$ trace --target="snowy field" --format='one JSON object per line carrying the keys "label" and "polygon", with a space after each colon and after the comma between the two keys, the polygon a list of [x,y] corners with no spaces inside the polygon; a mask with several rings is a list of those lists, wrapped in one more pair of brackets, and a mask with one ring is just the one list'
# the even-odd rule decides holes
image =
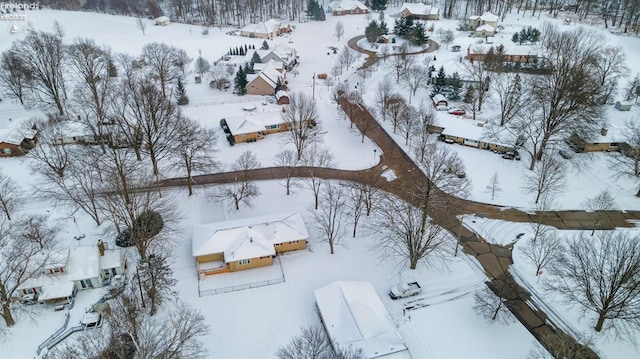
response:
{"label": "snowy field", "polygon": [[[520,325],[490,324],[473,312],[473,293],[481,288],[484,277],[475,260],[462,255],[443,266],[422,266],[410,273],[399,259],[380,259],[375,250],[377,237],[364,235],[346,239],[333,256],[313,231],[309,250],[281,256],[286,283],[255,289],[198,298],[195,262],[191,256],[190,233],[192,225],[298,209],[306,218],[312,195],[298,187],[291,196],[284,196],[284,188],[276,181],[260,183],[261,195],[252,208],[230,211],[207,199],[208,189],[197,188],[195,197],[187,198],[185,189],[175,190],[176,203],[184,214],[173,266],[179,297],[206,314],[212,332],[203,340],[212,358],[272,358],[277,349],[299,333],[299,328],[319,321],[314,305],[313,290],[336,280],[367,280],[373,284],[415,358],[525,358],[536,340]],[[137,29],[133,18],[109,15],[44,10],[27,14],[37,29],[51,32],[54,19],[65,28],[67,42],[78,36],[90,37],[116,51],[138,56],[144,44],[157,41],[183,48],[192,57],[202,56],[212,61],[224,55],[230,46],[249,44],[260,46],[262,40],[224,35],[228,28],[211,28],[209,36],[201,36],[201,27],[178,24],[162,27],[148,26],[145,36]],[[300,57],[299,75],[287,77],[292,89],[312,93],[313,73],[330,73],[336,55],[327,55],[329,46],[343,47],[350,38],[362,34],[369,19],[365,16],[347,16],[337,19],[329,15],[326,22],[295,23],[294,33],[269,43],[285,42],[296,48]],[[490,152],[452,144],[462,158],[473,187],[471,199],[530,209],[532,198],[522,192],[521,183],[528,165],[526,156],[522,161],[508,161]],[[589,154],[587,168],[570,168],[566,190],[556,199],[561,208],[580,208],[582,201],[606,188],[612,191],[619,209],[640,209],[640,200],[633,196],[637,189],[637,183],[610,179],[608,153]],[[332,150],[338,168],[361,169],[377,163],[372,142],[360,143],[360,134],[350,131],[348,122],[342,120],[330,98],[330,88],[317,80],[315,91],[321,119],[323,142]],[[245,97],[242,102],[229,93],[210,89],[206,79],[201,85],[186,81],[191,104],[183,109],[186,115],[219,131],[218,121],[221,117],[242,115],[243,104],[254,103],[259,111],[268,109],[261,96]],[[23,317],[0,346],[0,358],[32,358],[39,344],[62,324],[63,314],[46,309],[37,316],[37,323]],[[30,198],[25,205],[25,211],[50,212],[63,229],[62,234],[70,246],[93,244],[103,231],[78,213],[73,218],[68,208],[56,208],[44,199]],[[230,147],[220,135],[218,158],[225,169],[244,150],[254,150],[263,166],[270,166],[274,154],[284,146],[281,135],[271,135],[262,141]],[[432,305],[403,316],[401,300],[392,302],[386,294],[391,286],[404,279],[418,279],[425,289],[421,296]],[[0,159],[0,168],[21,183],[28,192],[37,180],[30,173],[24,158]],[[639,72],[640,38],[607,35],[611,43],[624,47],[631,75]],[[630,358],[640,356],[628,343],[598,340],[597,351],[607,358]],[[518,225],[483,222],[485,227],[499,232],[504,244],[525,230]],[[4,99],[0,105],[0,121],[35,115]],[[513,15],[506,18],[504,31],[518,31],[525,25],[540,25],[540,19]],[[365,83],[364,100],[373,101],[375,86],[389,70],[381,64]],[[579,331],[586,330],[590,324],[554,301],[552,305]],[[99,290],[79,292],[74,318],[99,297]],[[436,67],[458,61],[459,53],[452,53],[443,47],[436,52]],[[498,172],[502,190],[493,201],[484,190],[494,172]],[[523,260],[515,258],[516,268],[534,287],[536,279]],[[345,23],[345,35],[340,42],[331,36],[337,20]],[[11,35],[6,31],[0,38],[0,52],[23,34]],[[455,29],[457,20],[435,21],[436,28]],[[353,68],[339,79],[352,85],[361,79],[351,75]],[[463,46],[473,40],[458,32],[455,43]],[[428,99],[428,92],[421,89],[412,104]],[[78,242],[72,238],[82,233],[88,236]],[[408,97],[408,91],[397,85],[396,90]],[[492,115],[489,108],[484,116]],[[397,135],[398,143],[405,142]],[[448,295],[453,291],[462,295]]]}

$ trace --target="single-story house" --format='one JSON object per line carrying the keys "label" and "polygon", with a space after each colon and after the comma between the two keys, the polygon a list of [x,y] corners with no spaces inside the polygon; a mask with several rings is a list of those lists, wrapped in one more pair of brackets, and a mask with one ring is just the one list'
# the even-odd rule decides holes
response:
{"label": "single-story house", "polygon": [[439,9],[436,7],[422,3],[403,3],[400,11],[398,15],[402,18],[411,18],[415,20],[439,20]]}
{"label": "single-story house", "polygon": [[616,101],[615,106],[616,109],[620,111],[630,111],[632,107],[633,104],[630,102],[626,102]]}
{"label": "single-story house", "polygon": [[278,105],[288,105],[290,102],[290,100],[287,92],[282,90],[279,90],[275,95],[276,101]]}
{"label": "single-story house", "polygon": [[30,129],[21,127],[19,123],[16,123],[16,126],[11,128],[0,129],[0,157],[4,157],[21,156],[25,155],[28,151],[36,146],[38,133],[34,127]]}
{"label": "single-story house", "polygon": [[433,96],[432,100],[433,106],[437,108],[439,106],[448,106],[448,102],[446,98],[441,94],[437,94]]}
{"label": "single-story house", "polygon": [[285,67],[282,61],[277,61],[272,59],[265,63],[254,63],[254,65],[253,69],[255,73],[258,73],[268,66],[268,65],[273,67],[281,73],[284,73],[285,69]]}
{"label": "single-story house", "polygon": [[80,246],[48,253],[41,253],[40,257],[46,262],[43,266],[41,261],[37,266],[42,266],[43,271],[42,275],[27,279],[17,290],[22,295],[36,295],[39,302],[48,303],[68,302],[76,290],[101,287],[109,283],[113,276],[123,274],[125,265],[122,248],[106,249],[103,242],[99,241],[97,246]]}
{"label": "single-story house", "polygon": [[161,16],[159,17],[154,19],[154,25],[159,26],[165,26],[170,24],[170,19],[166,16]]}
{"label": "single-story house", "polygon": [[496,34],[496,29],[495,27],[491,25],[485,24],[486,25],[481,25],[476,28],[473,34],[477,37],[488,37],[492,36]]}
{"label": "single-story house", "polygon": [[328,335],[331,345],[335,348],[342,348],[361,353],[364,358],[372,359],[379,358],[408,359],[412,358],[409,351],[376,291],[370,282],[362,281],[336,281],[314,291],[318,312]]}
{"label": "single-story house", "polygon": [[436,116],[436,118],[433,124],[428,126],[428,131],[431,133],[439,134],[441,140],[446,140],[450,142],[477,148],[495,151],[506,152],[512,150],[513,146],[508,145],[492,138],[486,131],[484,122],[475,121],[457,116],[450,115]]}
{"label": "single-story house", "polygon": [[331,9],[333,16],[339,16],[355,14],[365,14],[369,13],[368,7],[361,2],[356,0],[342,0],[333,2],[329,7]]}
{"label": "single-story house", "polygon": [[470,45],[467,49],[467,54],[465,58],[470,61],[484,61],[488,53],[492,50],[496,52],[499,47],[502,47],[502,54],[504,62],[511,63],[536,63],[538,60],[537,50],[533,46],[523,45],[517,45],[512,43],[500,44],[488,44],[484,43],[482,44],[476,44]]}
{"label": "single-story house", "polygon": [[299,211],[290,213],[276,214],[200,225],[194,227],[192,237],[192,254],[196,261],[199,277],[272,265],[274,256],[285,252],[305,249],[309,236],[303,219]]}
{"label": "single-story house", "polygon": [[288,129],[287,125],[283,119],[281,110],[276,112],[252,113],[243,116],[229,117],[226,118],[227,123],[232,136],[233,136],[235,143],[251,142],[255,142],[264,138],[264,136],[272,133],[283,132]]}
{"label": "single-story house", "polygon": [[246,88],[247,94],[254,95],[261,95],[265,96],[270,95],[275,95],[276,91],[285,84],[285,73],[282,73],[269,63],[256,75],[248,76],[247,77],[248,82]]}
{"label": "single-story house", "polygon": [[473,30],[475,30],[479,27],[483,25],[489,25],[495,29],[498,26],[499,16],[493,14],[489,12],[485,12],[483,15],[477,16],[470,16],[468,19],[469,23],[469,27]]}
{"label": "single-story house", "polygon": [[604,151],[609,152],[616,152],[621,150],[625,143],[624,128],[618,128],[614,127],[606,128],[603,127],[600,131],[600,133],[592,138],[586,140],[574,133],[570,138],[569,141],[572,147],[579,151],[586,152],[600,152]]}
{"label": "single-story house", "polygon": [[240,36],[255,38],[271,39],[282,34],[283,33],[287,33],[291,31],[290,27],[283,27],[279,21],[275,19],[271,19],[266,21],[260,22],[256,24],[250,24],[240,29]]}

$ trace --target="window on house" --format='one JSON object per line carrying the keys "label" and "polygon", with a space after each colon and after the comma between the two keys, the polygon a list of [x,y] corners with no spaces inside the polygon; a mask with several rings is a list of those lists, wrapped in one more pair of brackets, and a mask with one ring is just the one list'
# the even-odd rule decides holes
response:
{"label": "window on house", "polygon": [[296,241],[292,241],[288,242],[291,244],[295,244],[298,243],[297,239]]}
{"label": "window on house", "polygon": [[276,125],[269,125],[268,124],[267,129],[271,130],[272,129],[277,129],[281,126],[278,124],[274,124]]}
{"label": "window on house", "polygon": [[3,155],[7,155],[11,154],[11,149],[9,148],[5,148],[1,149],[1,151]]}
{"label": "window on house", "polygon": [[610,147],[618,147],[619,145],[619,143],[612,142],[610,145]]}
{"label": "window on house", "polygon": [[244,260],[239,260],[238,263],[240,265],[246,265],[250,263],[250,259],[242,259]]}
{"label": "window on house", "polygon": [[63,269],[61,268],[53,268],[53,273],[58,273],[63,272]]}

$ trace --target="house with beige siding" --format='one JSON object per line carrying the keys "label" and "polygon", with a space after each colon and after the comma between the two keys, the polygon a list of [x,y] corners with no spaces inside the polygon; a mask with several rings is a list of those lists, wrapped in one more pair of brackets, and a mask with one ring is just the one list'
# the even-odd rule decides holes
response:
{"label": "house with beige siding", "polygon": [[309,236],[303,218],[299,212],[277,214],[212,223],[194,226],[192,236],[192,254],[196,261],[197,269],[200,278],[221,273],[231,272],[273,265],[273,259],[277,254],[292,251],[305,249]]}
{"label": "house with beige siding", "polygon": [[269,134],[287,131],[288,127],[282,116],[281,110],[276,112],[252,113],[243,116],[227,117],[226,119],[230,132],[234,139],[234,143],[255,142],[262,139]]}
{"label": "house with beige siding", "polygon": [[271,19],[266,21],[247,25],[240,29],[240,35],[245,37],[258,38],[271,39],[284,33],[289,33],[292,29],[288,26],[283,26],[277,19]]}
{"label": "house with beige siding", "polygon": [[278,70],[270,61],[258,74],[247,76],[248,82],[246,88],[247,94],[254,95],[273,96],[279,88],[283,86],[286,78],[286,72]]}
{"label": "house with beige siding", "polygon": [[334,16],[352,15],[365,14],[369,13],[368,7],[361,2],[356,0],[342,0],[340,1],[336,1],[330,4],[329,8]]}
{"label": "house with beige siding", "polygon": [[400,11],[398,15],[403,18],[411,18],[414,20],[439,20],[439,9],[431,5],[426,4],[422,3],[403,3]]}

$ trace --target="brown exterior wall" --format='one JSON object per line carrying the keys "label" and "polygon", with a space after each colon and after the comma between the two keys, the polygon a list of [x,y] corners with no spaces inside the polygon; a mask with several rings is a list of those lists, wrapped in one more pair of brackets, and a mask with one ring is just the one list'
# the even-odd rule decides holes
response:
{"label": "brown exterior wall", "polygon": [[[2,142],[4,143],[0,143],[0,157],[24,156],[26,154],[25,153],[21,147],[12,144],[6,143]],[[12,152],[9,154],[4,154],[3,151],[4,149],[8,149]]]}
{"label": "brown exterior wall", "polygon": [[306,248],[307,241],[305,240],[297,240],[299,241],[294,241],[295,243],[288,242],[277,244],[274,246],[277,253],[281,253],[290,251],[301,250]]}
{"label": "brown exterior wall", "polygon": [[256,77],[253,81],[248,84],[246,88],[247,90],[247,94],[256,95],[275,95],[275,88],[268,84],[265,80],[260,77]]}
{"label": "brown exterior wall", "polygon": [[241,265],[240,266],[239,261],[230,262],[229,267],[231,272],[236,271],[272,265],[273,263],[273,258],[270,256],[255,258],[250,259],[250,263]]}
{"label": "brown exterior wall", "polygon": [[612,151],[618,151],[620,150],[619,145],[619,143],[614,143],[615,146],[612,146],[612,143],[585,143],[584,145],[584,149],[582,149],[586,152],[591,152]]}
{"label": "brown exterior wall", "polygon": [[265,134],[266,135],[274,133],[278,133],[287,131],[287,126],[285,123],[281,123],[278,128],[274,129],[267,129],[260,131],[262,135],[257,132],[245,134],[234,135],[234,141],[237,143],[250,142],[254,142],[263,139]]}

